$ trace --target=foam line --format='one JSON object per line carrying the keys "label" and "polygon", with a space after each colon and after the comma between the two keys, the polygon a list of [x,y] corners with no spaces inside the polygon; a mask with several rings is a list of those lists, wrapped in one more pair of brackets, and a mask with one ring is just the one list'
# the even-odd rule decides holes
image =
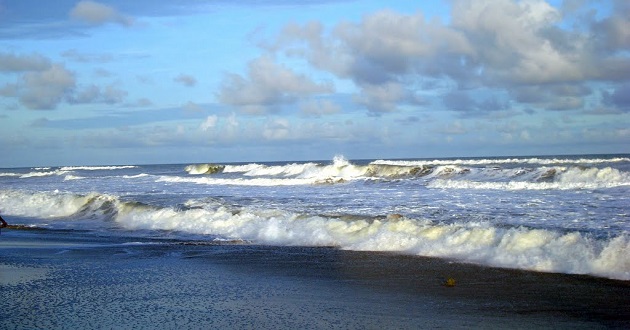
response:
{"label": "foam line", "polygon": [[[423,219],[414,219],[397,216],[372,218],[323,216],[296,213],[278,209],[251,207],[236,208],[216,201],[212,203],[195,200],[189,200],[190,208],[159,207],[130,201],[121,201],[119,197],[101,194],[78,195],[69,193],[49,192],[32,193],[20,191],[0,190],[0,204],[4,206],[3,214],[43,219],[53,228],[56,221],[71,222],[77,219],[76,229],[95,228],[94,222],[113,223],[128,230],[167,230],[227,239],[248,241],[261,244],[320,246],[335,246],[342,249],[372,251],[389,251],[408,254],[447,258],[493,266],[541,271],[591,275],[630,281],[630,238],[625,231],[613,237],[598,238],[578,231],[561,231],[523,227],[498,226],[482,222],[460,222],[448,224],[437,223]],[[80,221],[91,221],[88,226]]]}

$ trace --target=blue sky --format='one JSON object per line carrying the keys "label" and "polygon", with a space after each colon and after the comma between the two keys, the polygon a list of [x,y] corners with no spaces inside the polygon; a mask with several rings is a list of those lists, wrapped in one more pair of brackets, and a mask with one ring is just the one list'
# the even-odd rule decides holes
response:
{"label": "blue sky", "polygon": [[630,153],[630,6],[627,1],[523,1],[501,0],[400,1],[284,0],[232,1],[210,0],[150,1],[0,0],[0,167],[70,165],[272,161],[277,160],[325,160],[342,153],[347,158],[414,158],[606,153]]}

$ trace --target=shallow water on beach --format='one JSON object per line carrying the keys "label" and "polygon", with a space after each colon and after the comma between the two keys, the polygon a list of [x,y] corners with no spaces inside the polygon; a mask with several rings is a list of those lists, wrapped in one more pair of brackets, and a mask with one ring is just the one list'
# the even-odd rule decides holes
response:
{"label": "shallow water on beach", "polygon": [[[3,255],[0,269],[21,269],[28,273],[37,268],[44,275],[11,283],[0,283],[3,296],[0,307],[5,312],[0,321],[0,328],[32,329],[89,328],[208,328],[246,328],[269,329],[307,328],[390,329],[475,327],[492,328],[571,328],[630,327],[630,284],[626,281],[608,280],[585,276],[540,273],[483,267],[433,258],[425,258],[388,253],[344,251],[334,248],[265,246],[245,244],[212,244],[202,241],[139,239],[135,237],[103,237],[89,233],[42,230],[31,231],[5,230],[0,240]],[[450,288],[444,285],[445,278],[456,278],[456,285]]]}

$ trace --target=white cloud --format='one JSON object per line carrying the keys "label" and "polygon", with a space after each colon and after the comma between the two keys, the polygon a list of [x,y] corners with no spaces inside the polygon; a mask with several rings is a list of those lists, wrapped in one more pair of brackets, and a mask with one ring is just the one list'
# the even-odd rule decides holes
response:
{"label": "white cloud", "polygon": [[87,103],[96,103],[115,104],[123,102],[129,93],[111,84],[102,88],[95,85],[91,85],[75,93],[75,95],[68,95],[67,98],[70,103],[84,104]]}
{"label": "white cloud", "polygon": [[288,68],[278,64],[271,58],[264,56],[249,63],[247,78],[234,74],[226,76],[218,96],[221,102],[238,107],[243,112],[253,114],[262,114],[277,111],[277,107],[286,104],[290,104],[301,98],[323,93],[329,93],[334,90],[329,83],[316,83],[304,75],[297,74]]}
{"label": "white cloud", "polygon": [[[587,103],[576,98],[586,98],[596,92],[587,86],[592,82],[605,82],[615,85],[627,80],[630,75],[630,20],[623,10],[613,11],[610,17],[595,20],[593,12],[588,15],[580,13],[575,2],[564,7],[571,10],[566,13],[543,0],[453,0],[450,23],[446,24],[438,19],[426,19],[421,12],[406,14],[385,10],[368,15],[358,22],[344,22],[328,29],[318,22],[287,25],[275,41],[266,46],[268,50],[303,59],[316,68],[353,81],[360,91],[355,101],[371,111],[388,112],[409,101],[404,95],[415,95],[422,81],[429,79],[451,80],[452,91],[485,89],[485,93],[498,94],[487,98],[491,103],[470,105],[479,110],[472,114],[483,114],[483,105],[506,111],[510,101],[498,97],[506,92],[518,102],[523,102],[544,110],[583,109]],[[535,89],[541,92],[536,101],[524,93],[528,89]],[[567,90],[579,91],[580,95],[567,95]],[[628,5],[617,2],[617,6],[627,9]],[[455,104],[461,108],[464,104],[455,100]],[[442,88],[441,92],[445,95],[450,92]]]}
{"label": "white cloud", "polygon": [[604,94],[604,104],[611,106],[626,112],[630,112],[630,83],[626,83],[617,87],[612,93],[606,92]]}
{"label": "white cloud", "polygon": [[526,130],[522,130],[520,134],[520,139],[524,141],[530,141],[531,139],[531,137],[528,131]]}
{"label": "white cloud", "polygon": [[0,53],[0,72],[8,72],[7,78],[16,73],[16,80],[0,87],[0,97],[15,98],[24,106],[30,109],[39,109],[44,110],[55,109],[58,104],[65,101],[74,104],[96,103],[115,104],[124,102],[128,92],[119,88],[119,85],[111,84],[104,86],[99,86],[92,84],[85,86],[77,86],[77,80],[74,72],[66,68],[63,64],[53,63],[46,57],[37,54],[23,55]]}
{"label": "white cloud", "polygon": [[290,125],[288,120],[284,119],[275,119],[266,123],[263,129],[262,134],[265,139],[270,140],[282,140],[290,138]]}
{"label": "white cloud", "polygon": [[193,76],[184,74],[181,74],[179,75],[173,79],[174,81],[183,85],[184,86],[188,87],[192,87],[196,85],[197,81]]}
{"label": "white cloud", "polygon": [[65,99],[74,88],[76,83],[75,77],[73,73],[69,71],[63,66],[58,64],[54,64],[49,68],[45,70],[36,72],[28,72],[24,74],[20,85],[19,98],[20,102],[30,109],[52,109],[56,107],[58,103]]}
{"label": "white cloud", "polygon": [[397,110],[399,105],[404,104],[416,106],[424,106],[428,104],[422,97],[414,93],[409,87],[397,82],[388,82],[386,83],[373,85],[371,84],[366,84],[362,86],[361,92],[354,97],[355,102],[364,106],[371,112],[377,114],[388,112],[393,112]]}
{"label": "white cloud", "polygon": [[22,55],[17,55],[10,53],[0,53],[0,72],[14,72],[35,71],[39,71],[47,69],[52,65],[49,59],[43,56],[38,54]]}
{"label": "white cloud", "polygon": [[125,26],[131,26],[133,23],[133,19],[118,12],[115,8],[95,1],[84,0],[77,3],[70,12],[70,16],[75,19],[94,25],[100,25],[108,23],[116,23]]}
{"label": "white cloud", "polygon": [[201,123],[200,128],[201,130],[206,131],[207,131],[215,127],[216,127],[217,121],[218,121],[218,117],[216,115],[212,115],[210,116],[209,116]]}

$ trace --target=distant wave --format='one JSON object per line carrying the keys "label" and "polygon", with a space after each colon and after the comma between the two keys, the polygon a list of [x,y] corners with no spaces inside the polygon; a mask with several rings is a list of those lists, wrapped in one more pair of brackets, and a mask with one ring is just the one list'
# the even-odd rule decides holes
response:
{"label": "distant wave", "polygon": [[269,177],[284,178],[311,179],[323,181],[330,178],[345,179],[351,179],[371,177],[381,177],[386,178],[421,175],[428,173],[429,168],[418,167],[382,165],[375,164],[363,165],[357,165],[353,164],[341,157],[336,157],[331,164],[322,164],[310,162],[306,163],[295,163],[284,165],[266,165],[262,164],[230,165],[202,164],[188,165],[185,170],[190,174],[195,174],[238,173],[246,177]]}
{"label": "distant wave", "polygon": [[[588,189],[609,188],[630,185],[630,173],[609,166],[601,168],[596,167],[592,164],[605,164],[613,162],[630,161],[628,158],[599,159],[532,159],[484,160],[387,161],[381,160],[362,165],[353,164],[341,157],[336,157],[331,164],[307,163],[297,163],[282,165],[247,164],[243,165],[231,165],[199,164],[187,166],[185,171],[194,176],[184,177],[162,177],[158,181],[173,182],[186,182],[215,185],[259,185],[263,186],[342,183],[357,180],[419,180],[431,188],[454,189],[499,189],[503,190],[544,189]],[[225,174],[236,174],[229,177]]]}
{"label": "distant wave", "polygon": [[80,180],[85,179],[86,179],[85,177],[72,175],[67,175],[64,177],[64,181]]}
{"label": "distant wave", "polygon": [[139,173],[141,174],[133,175],[126,175],[122,176],[123,178],[128,179],[133,179],[146,177],[150,176],[149,174],[145,173]]}
{"label": "distant wave", "polygon": [[66,174],[65,180],[70,180],[81,179],[82,177],[70,175],[67,175],[69,173],[82,170],[86,171],[109,170],[114,170],[136,168],[138,166],[126,165],[124,166],[67,166],[54,169],[50,167],[33,168],[34,171],[27,173],[0,173],[0,176],[18,176],[25,179],[49,176],[61,176]]}
{"label": "distant wave", "polygon": [[0,173],[0,176],[6,177],[10,177],[21,176],[23,175],[18,173],[5,172],[4,173]]}
{"label": "distant wave", "polygon": [[307,179],[290,179],[258,178],[245,178],[227,179],[208,177],[190,177],[168,176],[162,176],[155,181],[158,182],[181,183],[188,183],[212,185],[262,186],[281,186],[304,185],[317,183],[316,181]]}
{"label": "distant wave", "polygon": [[[428,188],[459,189],[483,189],[506,190],[543,190],[554,189],[558,190],[579,189],[597,189],[610,188],[622,186],[630,186],[630,173],[607,167],[601,169],[595,168],[571,167],[567,168],[541,168],[528,171],[526,175],[515,172],[507,176],[509,180],[500,182],[494,181],[482,176],[471,179],[464,177],[457,180],[453,180],[437,179],[427,184]],[[515,180],[520,175],[525,177]]]}
{"label": "distant wave", "polygon": [[70,171],[64,170],[59,170],[61,169],[57,170],[53,170],[41,171],[31,172],[24,174],[20,175],[20,178],[45,177],[44,176],[64,175]]}
{"label": "distant wave", "polygon": [[[125,175],[121,176],[121,178],[128,179],[135,179],[140,178],[147,177],[150,175],[145,173],[139,173],[141,174],[133,175]],[[71,175],[67,175],[64,177],[64,181],[79,180],[87,179],[88,177],[83,176]]]}
{"label": "distant wave", "polygon": [[126,169],[137,168],[137,166],[129,165],[124,165],[122,166],[71,166],[61,167],[60,170],[63,171],[87,170],[89,171],[96,170],[111,170]]}
{"label": "distant wave", "polygon": [[571,164],[580,165],[580,164],[587,165],[609,163],[630,162],[630,158],[626,157],[604,158],[539,158],[535,157],[533,158],[484,159],[459,159],[447,160],[443,159],[435,160],[377,160],[371,163],[374,164],[395,165],[402,166],[424,166],[447,165],[491,165],[514,164],[528,164],[551,165]]}
{"label": "distant wave", "polygon": [[81,195],[56,192],[33,192],[0,190],[0,203],[3,207],[3,215],[42,218],[45,226],[54,227],[57,222],[76,223],[77,229],[82,229],[80,220],[115,224],[127,230],[162,230],[221,237],[227,240],[247,241],[259,244],[323,246],[334,246],[342,249],[370,251],[389,251],[407,254],[447,258],[493,266],[541,271],[591,275],[630,281],[630,238],[626,231],[614,237],[598,238],[576,231],[560,231],[522,227],[496,226],[486,223],[475,222],[443,224],[421,219],[412,219],[401,216],[366,218],[358,216],[330,216],[295,213],[278,209],[263,209],[225,205],[218,201],[192,200],[179,207],[161,207],[130,201],[123,201],[117,196],[98,194]]}

